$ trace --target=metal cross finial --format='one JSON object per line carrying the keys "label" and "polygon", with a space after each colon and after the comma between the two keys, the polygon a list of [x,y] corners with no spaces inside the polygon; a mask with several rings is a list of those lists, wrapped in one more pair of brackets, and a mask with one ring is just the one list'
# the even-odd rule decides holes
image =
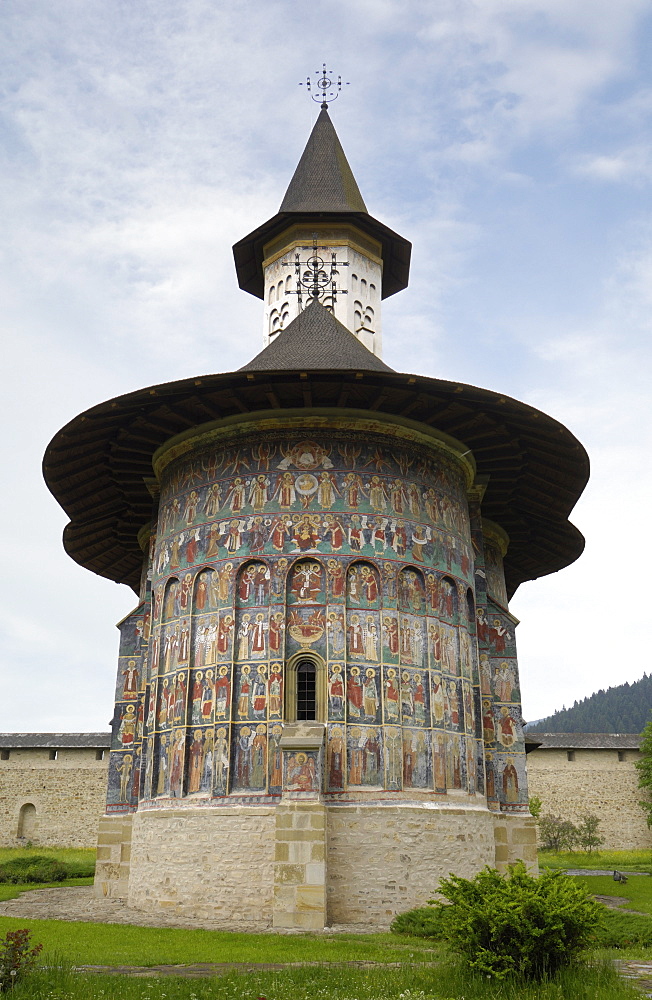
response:
{"label": "metal cross finial", "polygon": [[[297,249],[310,252],[310,256],[303,261],[299,252],[295,253],[294,261],[283,261],[284,266],[294,266],[296,281],[296,290],[288,294],[297,294],[299,310],[303,309],[303,294],[307,295],[309,302],[315,300],[325,300],[330,311],[334,310],[337,294],[347,294],[347,290],[337,287],[338,267],[348,266],[348,262],[337,261],[335,253],[330,252],[330,261],[327,261],[328,247],[318,245],[318,236],[314,233],[312,246],[303,246]],[[325,256],[320,256],[321,251]]]}
{"label": "metal cross finial", "polygon": [[[318,79],[313,85],[309,76],[307,77],[306,84],[307,89],[314,101],[321,102],[322,108],[327,108],[328,104],[337,98],[342,88],[342,81],[340,75],[335,82],[332,70],[327,71],[325,62],[321,71],[314,71]],[[320,93],[313,93],[313,87]],[[343,85],[349,85],[348,81]]]}

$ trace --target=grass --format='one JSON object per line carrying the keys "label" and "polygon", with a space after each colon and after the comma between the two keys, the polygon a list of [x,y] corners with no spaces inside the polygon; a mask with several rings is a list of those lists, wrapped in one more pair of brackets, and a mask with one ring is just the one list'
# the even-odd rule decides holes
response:
{"label": "grass", "polygon": [[76,848],[31,846],[27,847],[12,848],[0,847],[0,864],[18,858],[26,858],[43,855],[54,858],[66,864],[87,866],[94,865],[97,851],[93,848]]}
{"label": "grass", "polygon": [[594,895],[617,896],[626,898],[628,902],[621,905],[626,908],[652,915],[652,876],[642,876],[630,875],[626,884],[614,882],[611,876],[575,876],[576,881],[583,884],[590,893]]}
{"label": "grass", "polygon": [[589,853],[579,851],[569,852],[563,852],[539,851],[539,864],[541,868],[594,868],[610,870],[615,869],[622,871],[652,871],[652,850],[632,850],[630,851],[593,851]]}
{"label": "grass", "polygon": [[384,963],[405,961],[432,962],[441,954],[441,948],[431,942],[413,939],[402,939],[390,934],[357,935],[353,934],[321,935],[297,935],[251,934],[189,929],[135,927],[131,925],[91,923],[0,917],[0,939],[9,931],[25,927],[31,929],[34,943],[42,943],[45,952],[58,954],[66,961],[74,965],[141,966],[229,962],[248,963],[335,962],[365,960]]}
{"label": "grass", "polygon": [[551,980],[539,984],[497,983],[469,974],[460,966],[444,963],[435,969],[414,968],[361,970],[357,969],[309,968],[250,974],[235,973],[208,979],[182,979],[178,977],[135,979],[126,977],[73,974],[55,969],[34,974],[20,983],[12,993],[13,1000],[192,1000],[372,1000],[517,1000],[640,1000],[640,993],[627,982],[620,979],[609,963],[599,963],[594,966],[568,969]]}

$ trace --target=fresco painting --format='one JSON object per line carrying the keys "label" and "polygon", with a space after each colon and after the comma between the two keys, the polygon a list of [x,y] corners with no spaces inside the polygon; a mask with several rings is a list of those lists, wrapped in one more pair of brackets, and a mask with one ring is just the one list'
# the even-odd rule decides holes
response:
{"label": "fresco painting", "polygon": [[488,755],[487,794],[509,806],[521,806],[525,784],[514,623],[502,600],[502,562],[485,552],[489,588],[498,603],[473,598],[474,564],[463,478],[453,459],[429,457],[408,445],[388,449],[382,437],[336,434],[299,440],[274,432],[265,439],[181,457],[165,471],[152,562],[151,616],[147,602],[122,623],[109,799],[114,808],[133,808],[141,788],[145,797],[216,796],[312,791],[320,769],[310,752],[282,753],[285,663],[296,653],[311,651],[323,658],[326,736],[324,789],[330,794],[365,788],[484,791],[485,751]]}

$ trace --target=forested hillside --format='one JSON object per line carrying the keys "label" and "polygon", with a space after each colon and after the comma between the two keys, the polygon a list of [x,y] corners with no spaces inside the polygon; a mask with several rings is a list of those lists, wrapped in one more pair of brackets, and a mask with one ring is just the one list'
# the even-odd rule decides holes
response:
{"label": "forested hillside", "polygon": [[527,732],[570,733],[640,733],[652,716],[652,675],[644,674],[640,680],[630,684],[626,682],[620,685],[599,691],[580,701],[576,701],[571,708],[564,708],[547,718],[527,726]]}

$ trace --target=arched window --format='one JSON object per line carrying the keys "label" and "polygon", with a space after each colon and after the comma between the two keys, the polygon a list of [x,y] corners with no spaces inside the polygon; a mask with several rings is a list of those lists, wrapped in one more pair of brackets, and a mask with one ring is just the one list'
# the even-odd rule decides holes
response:
{"label": "arched window", "polygon": [[286,294],[292,290],[292,275],[288,274],[285,280],[285,290]]}
{"label": "arched window", "polygon": [[360,284],[360,291],[363,297],[366,293],[367,287],[367,283],[366,279],[362,278]]}
{"label": "arched window", "polygon": [[273,284],[269,286],[268,299],[268,304],[270,304],[274,301],[275,297],[275,285]]}
{"label": "arched window", "polygon": [[298,663],[296,668],[297,682],[296,713],[298,721],[304,720],[308,721],[316,719],[316,691],[317,671],[315,662],[311,659],[301,659]]}
{"label": "arched window", "polygon": [[304,721],[322,722],[326,720],[326,688],[324,663],[317,654],[310,652],[300,652],[289,660],[286,671],[285,718],[287,722]]}
{"label": "arched window", "polygon": [[36,826],[36,807],[31,803],[26,803],[21,806],[19,814],[17,833],[17,837],[23,839],[27,840],[31,839],[35,832]]}

